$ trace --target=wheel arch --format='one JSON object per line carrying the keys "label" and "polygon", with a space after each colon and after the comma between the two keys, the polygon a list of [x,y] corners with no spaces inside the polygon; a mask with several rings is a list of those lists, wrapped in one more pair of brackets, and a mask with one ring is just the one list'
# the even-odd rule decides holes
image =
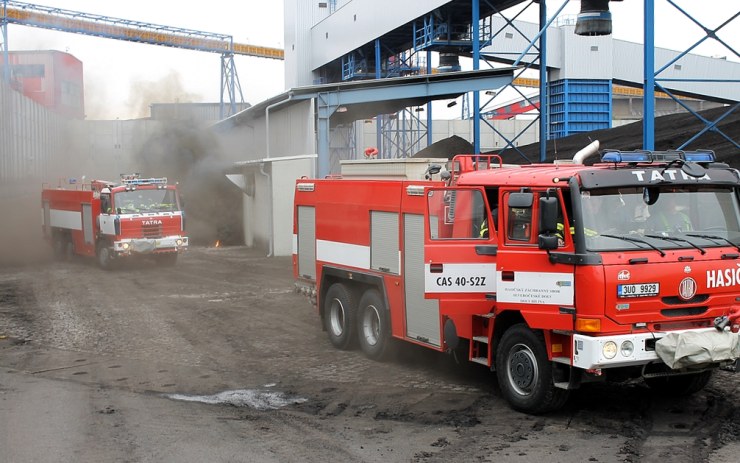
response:
{"label": "wheel arch", "polygon": [[492,351],[495,358],[496,353],[497,353],[499,342],[506,331],[513,326],[522,323],[529,326],[520,312],[515,310],[506,310],[496,315],[494,329]]}

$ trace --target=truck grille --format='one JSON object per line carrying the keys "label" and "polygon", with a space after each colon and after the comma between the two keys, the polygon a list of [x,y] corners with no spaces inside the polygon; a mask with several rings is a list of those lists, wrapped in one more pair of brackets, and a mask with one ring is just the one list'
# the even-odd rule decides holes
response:
{"label": "truck grille", "polygon": [[158,238],[162,237],[161,225],[157,224],[153,224],[149,225],[142,224],[141,228],[142,232],[142,236],[145,238]]}

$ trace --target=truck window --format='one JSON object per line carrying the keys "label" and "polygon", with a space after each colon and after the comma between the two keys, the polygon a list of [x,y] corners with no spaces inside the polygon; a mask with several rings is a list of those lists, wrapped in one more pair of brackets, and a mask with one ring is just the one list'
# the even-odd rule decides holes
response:
{"label": "truck window", "polygon": [[508,212],[507,225],[507,238],[514,241],[529,242],[531,240],[532,232],[532,214],[533,208],[510,208]]}
{"label": "truck window", "polygon": [[106,214],[110,214],[111,212],[110,199],[110,195],[108,194],[101,194],[101,213]]}
{"label": "truck window", "polygon": [[428,208],[428,216],[431,240],[457,239],[488,239],[491,234],[488,225],[489,210],[486,199],[482,191],[475,189],[444,189],[430,191],[427,198]]}
{"label": "truck window", "polygon": [[[583,229],[588,249],[594,251],[610,251],[642,249],[648,246],[644,242],[663,248],[691,248],[693,243],[704,247],[727,246],[726,239],[736,243],[740,238],[740,205],[734,192],[731,188],[679,187],[668,185],[658,189],[656,201],[649,205],[645,204],[642,187],[625,187],[583,191],[580,198],[583,215]],[[699,235],[707,235],[722,238],[703,240]]]}
{"label": "truck window", "polygon": [[169,212],[178,211],[176,195],[176,191],[169,189],[146,189],[140,188],[136,190],[115,193],[113,201],[116,208],[121,213]]}
{"label": "truck window", "polygon": [[[547,194],[543,191],[534,192],[534,199],[532,207],[510,207],[505,210],[504,218],[505,222],[503,227],[506,233],[506,239],[507,243],[515,245],[528,244],[536,244],[539,232],[537,216],[538,212],[537,205],[540,197]],[[563,205],[563,198],[558,190],[555,194],[552,190],[548,193],[551,197],[554,193],[558,201],[558,233],[560,247],[566,246],[571,244],[572,240],[569,235],[572,233],[572,225],[569,216],[570,204]],[[508,193],[505,192],[502,205],[508,203]],[[567,233],[563,230],[569,230],[571,233]]]}

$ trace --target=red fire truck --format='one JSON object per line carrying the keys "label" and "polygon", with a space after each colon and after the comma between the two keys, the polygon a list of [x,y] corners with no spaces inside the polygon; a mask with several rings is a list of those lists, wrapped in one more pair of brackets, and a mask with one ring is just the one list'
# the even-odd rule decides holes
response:
{"label": "red fire truck", "polygon": [[188,239],[184,232],[184,215],[176,186],[167,184],[167,178],[141,178],[138,174],[122,175],[120,183],[96,180],[88,184],[77,184],[72,181],[69,188],[49,188],[45,186],[42,191],[43,227],[44,236],[51,244],[57,257],[67,258],[73,255],[94,256],[102,269],[109,269],[120,259],[132,256],[150,255],[161,265],[175,265],[178,254],[188,249]]}
{"label": "red fire truck", "polygon": [[589,166],[579,162],[506,166],[496,155],[458,155],[446,166],[431,164],[425,180],[352,179],[346,178],[298,179],[295,191],[293,264],[297,290],[309,296],[320,316],[331,343],[342,350],[358,344],[367,357],[381,359],[402,340],[440,351],[464,353],[467,359],[495,370],[502,394],[515,410],[540,414],[563,406],[570,392],[585,382],[643,380],[649,387],[672,394],[690,394],[703,388],[717,368],[734,370],[740,353],[738,330],[740,310],[740,174],[705,151],[634,152],[604,150],[601,161]]}

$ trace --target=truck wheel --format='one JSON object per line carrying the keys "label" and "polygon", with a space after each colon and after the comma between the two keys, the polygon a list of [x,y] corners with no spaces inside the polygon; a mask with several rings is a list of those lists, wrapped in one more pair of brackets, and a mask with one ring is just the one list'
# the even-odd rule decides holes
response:
{"label": "truck wheel", "polygon": [[64,260],[72,260],[75,256],[74,244],[71,239],[66,240],[64,255]]}
{"label": "truck wheel", "polygon": [[544,339],[541,333],[535,333],[524,324],[517,324],[508,329],[504,334],[498,347],[496,357],[496,367],[499,386],[504,397],[514,409],[527,413],[538,414],[554,410],[563,406],[568,396],[568,390],[559,389],[554,386],[552,374],[552,365],[548,359]]}
{"label": "truck wheel", "polygon": [[342,283],[336,283],[331,285],[325,296],[324,309],[324,324],[330,341],[337,348],[345,350],[349,349],[355,345],[356,341],[355,326],[356,328],[356,305],[354,296],[350,290]]}
{"label": "truck wheel", "polygon": [[64,241],[61,235],[55,234],[52,241],[52,247],[53,251],[54,259],[60,261],[64,259],[65,253],[65,248]]}
{"label": "truck wheel", "polygon": [[72,244],[71,239],[67,234],[61,233],[56,233],[53,238],[53,242],[52,242],[54,258],[59,261],[69,260],[70,257],[68,249]]}
{"label": "truck wheel", "polygon": [[712,377],[713,370],[709,370],[698,373],[676,376],[672,376],[649,378],[645,378],[645,383],[654,391],[659,394],[673,397],[686,396],[698,392],[706,386]]}
{"label": "truck wheel", "polygon": [[98,246],[97,258],[99,266],[104,270],[108,270],[112,269],[113,263],[113,259],[112,254],[110,248],[104,245]]}
{"label": "truck wheel", "polygon": [[381,360],[387,357],[390,350],[389,347],[392,342],[389,317],[383,299],[377,290],[372,289],[365,292],[361,298],[358,307],[358,333],[359,343],[362,350],[368,358],[376,360]]}

